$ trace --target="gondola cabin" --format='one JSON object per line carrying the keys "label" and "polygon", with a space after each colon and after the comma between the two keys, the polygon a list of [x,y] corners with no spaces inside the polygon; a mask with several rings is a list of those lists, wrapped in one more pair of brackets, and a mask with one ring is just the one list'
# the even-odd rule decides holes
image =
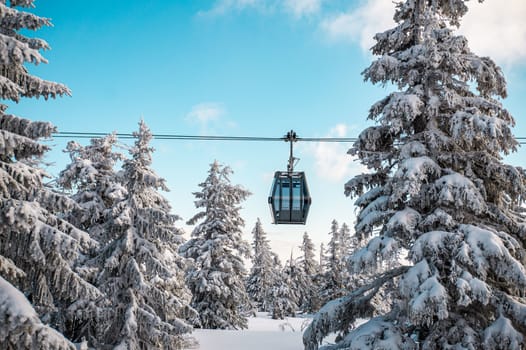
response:
{"label": "gondola cabin", "polygon": [[304,172],[285,172],[275,171],[274,179],[268,200],[271,210],[274,224],[305,224],[311,203],[311,199]]}

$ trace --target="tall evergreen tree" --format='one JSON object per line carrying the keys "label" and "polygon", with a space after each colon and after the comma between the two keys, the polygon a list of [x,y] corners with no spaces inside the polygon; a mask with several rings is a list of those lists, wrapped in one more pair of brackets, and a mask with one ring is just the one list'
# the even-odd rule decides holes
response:
{"label": "tall evergreen tree", "polygon": [[326,264],[325,250],[325,246],[323,242],[320,244],[319,263],[319,272],[322,273],[324,272],[324,268]]}
{"label": "tall evergreen tree", "polygon": [[251,300],[256,303],[258,311],[271,312],[271,296],[272,290],[279,273],[275,266],[270,245],[262,226],[260,219],[258,218],[252,233],[254,239],[252,245],[254,254],[252,256],[252,265],[247,282],[247,292]]}
{"label": "tall evergreen tree", "polygon": [[293,317],[296,315],[298,297],[296,282],[293,277],[295,272],[292,266],[293,262],[292,255],[291,253],[291,258],[283,268],[278,256],[274,253],[274,265],[279,268],[280,274],[279,278],[275,279],[275,283],[272,290],[272,309],[270,314],[273,319],[283,319],[288,316]]}
{"label": "tall evergreen tree", "polygon": [[341,252],[340,254],[343,260],[350,255],[351,252],[353,247],[353,240],[351,236],[351,232],[349,226],[345,223],[343,223],[340,228],[339,233],[339,237],[341,242],[340,246],[341,248]]}
{"label": "tall evergreen tree", "polygon": [[184,273],[186,266],[185,261],[177,252],[179,245],[183,243],[182,236],[183,232],[174,225],[178,217],[170,213],[171,208],[167,200],[160,194],[158,190],[168,191],[164,179],[158,176],[151,168],[153,149],[149,145],[153,134],[142,120],[139,124],[139,130],[133,134],[136,139],[134,146],[130,150],[131,158],[123,162],[123,176],[127,193],[126,198],[112,208],[114,217],[113,226],[108,228],[116,233],[116,238],[107,245],[98,256],[89,262],[100,271],[97,277],[97,286],[108,296],[108,308],[104,314],[99,315],[94,346],[100,348],[107,346],[129,349],[159,348],[180,349],[196,342],[188,334],[193,328],[187,321],[195,312],[189,305],[191,296],[185,284]]}
{"label": "tall evergreen tree", "polygon": [[335,298],[342,296],[345,292],[347,276],[344,266],[345,266],[342,254],[343,252],[343,247],[340,235],[341,231],[337,221],[333,220],[331,224],[330,239],[326,250],[323,283],[321,287],[321,294],[322,302],[324,303]]}
{"label": "tall evergreen tree", "polygon": [[314,244],[311,239],[307,232],[305,232],[302,239],[302,243],[299,248],[302,253],[302,255],[299,260],[299,265],[302,267],[306,274],[311,276],[315,274],[319,269],[319,265],[316,259]]}
{"label": "tall evergreen tree", "polygon": [[[369,117],[380,124],[364,130],[351,150],[372,172],[358,176],[346,183],[346,194],[358,197],[356,204],[360,210],[355,228],[357,236],[369,243],[352,256],[354,268],[366,269],[373,274],[371,282],[323,308],[304,335],[306,349],[315,349],[323,336],[334,331],[348,332],[356,317],[373,317],[366,323],[351,332],[332,348],[374,349],[387,347],[401,349],[520,349],[526,347],[526,270],[524,265],[526,228],[517,212],[526,189],[525,170],[502,163],[502,155],[515,150],[517,143],[510,131],[515,121],[497,98],[506,96],[505,80],[501,71],[490,58],[477,56],[469,50],[466,38],[455,34],[450,26],[457,25],[468,10],[464,0],[409,0],[398,3],[394,18],[398,26],[375,36],[377,42],[371,51],[379,56],[363,74],[372,83],[395,83],[400,89],[372,106]],[[395,285],[391,293],[395,301],[387,312],[376,312],[372,300],[387,282]],[[397,266],[398,254],[409,250],[410,266]]]}
{"label": "tall evergreen tree", "polygon": [[116,163],[125,159],[122,153],[114,151],[117,141],[117,135],[113,133],[101,138],[92,138],[88,146],[83,146],[74,141],[68,142],[65,152],[69,153],[71,162],[60,173],[57,183],[62,189],[72,192],[71,197],[78,205],[64,217],[71,223],[77,227],[89,233],[92,238],[96,240],[103,246],[115,238],[109,227],[111,223],[111,209],[126,196],[126,190],[115,170]]}
{"label": "tall evergreen tree", "polygon": [[210,329],[241,329],[247,327],[248,321],[245,314],[250,308],[250,301],[245,288],[246,271],[242,257],[250,257],[250,245],[242,239],[242,229],[244,222],[240,215],[240,204],[251,193],[238,185],[232,185],[229,178],[233,171],[228,166],[221,166],[216,160],[211,166],[205,181],[199,184],[201,191],[193,193],[196,198],[195,205],[200,211],[187,222],[191,225],[198,223],[193,230],[191,239],[181,247],[181,251],[188,258],[193,259],[194,264],[187,276],[187,280],[193,295],[192,305],[199,312],[202,327]]}
{"label": "tall evergreen tree", "polygon": [[[93,284],[100,285],[97,279],[104,267],[104,259],[89,260],[108,250],[108,244],[115,240],[120,230],[115,227],[114,222],[116,214],[113,209],[125,199],[127,192],[114,168],[117,162],[124,160],[124,155],[114,151],[117,141],[116,133],[100,138],[92,138],[88,146],[83,146],[74,141],[68,142],[65,152],[69,153],[71,161],[60,173],[57,183],[62,189],[70,193],[70,198],[79,204],[63,215],[66,220],[77,227],[89,233],[92,238],[99,242],[99,248],[89,256],[85,255],[77,263],[77,269],[82,277]],[[103,297],[94,302],[80,299],[70,311],[69,321],[66,327],[66,335],[73,340],[86,339],[90,345],[100,345],[98,338],[103,336],[103,329],[107,327],[107,323],[111,317],[103,318],[112,315],[113,304]]]}
{"label": "tall evergreen tree", "polygon": [[297,265],[299,269],[299,272],[302,276],[301,280],[305,281],[305,284],[301,286],[299,290],[300,294],[299,309],[305,313],[312,313],[318,310],[321,306],[321,301],[319,295],[319,289],[317,276],[319,269],[319,267],[315,257],[314,245],[307,232],[305,231],[300,249],[303,255],[299,259]]}
{"label": "tall evergreen tree", "polygon": [[[13,287],[18,288],[29,300],[43,322],[63,331],[62,311],[79,298],[94,299],[101,296],[97,289],[87,283],[72,269],[72,265],[81,250],[85,251],[94,248],[96,244],[88,235],[62,220],[56,215],[72,207],[74,202],[51,191],[44,183],[45,173],[39,166],[39,161],[49,148],[39,143],[40,138],[49,138],[56,129],[48,122],[35,122],[6,113],[7,106],[0,103],[0,280],[5,281],[0,284],[0,305],[8,305],[1,312],[17,311],[9,308],[9,301],[15,299],[22,305],[19,311],[25,311],[4,322],[0,322],[0,348],[15,348],[19,349],[59,347],[66,348],[65,342],[61,345],[49,338],[37,336],[36,326],[46,332],[25,300],[20,299],[21,294]],[[0,96],[2,100],[19,101],[21,97],[42,97],[46,99],[70,94],[69,88],[61,84],[43,80],[29,73],[24,63],[48,63],[39,51],[50,47],[43,39],[26,37],[23,30],[35,30],[51,25],[49,20],[18,9],[20,7],[33,7],[33,0],[0,2]],[[14,344],[9,341],[10,331],[24,329],[28,332],[21,342]],[[16,268],[20,273],[15,274],[5,272]]]}

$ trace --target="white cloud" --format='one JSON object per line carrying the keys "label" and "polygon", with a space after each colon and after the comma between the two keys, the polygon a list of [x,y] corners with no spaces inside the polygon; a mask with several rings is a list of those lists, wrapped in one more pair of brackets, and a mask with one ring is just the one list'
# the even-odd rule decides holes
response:
{"label": "white cloud", "polygon": [[526,28],[525,24],[526,14],[526,1],[522,0],[508,0],[504,1],[492,0],[488,0],[481,4],[476,1],[472,1],[468,2],[469,10],[467,14],[463,19],[460,28],[460,32],[467,37],[471,50],[475,53],[479,55],[489,56],[501,65],[505,65],[524,64],[526,57]]}
{"label": "white cloud", "polygon": [[322,21],[320,25],[321,29],[328,35],[331,40],[340,40],[358,43],[364,51],[368,51],[374,43],[373,37],[377,33],[385,30],[394,26],[393,16],[395,7],[393,1],[379,0],[369,0],[359,7],[349,12],[337,14]]}
{"label": "white cloud", "polygon": [[225,114],[224,108],[222,104],[211,102],[206,102],[208,103],[203,103],[193,106],[191,110],[187,115],[187,119],[191,121],[195,121],[204,126],[208,125],[211,121],[217,121],[221,116]]}
{"label": "white cloud", "polygon": [[265,2],[265,0],[218,0],[210,10],[202,11],[199,12],[198,15],[205,16],[212,16],[223,15],[231,11],[235,10],[239,11],[244,9],[248,7],[256,7]]}
{"label": "white cloud", "polygon": [[217,0],[210,10],[199,12],[199,15],[210,16],[224,15],[232,12],[241,11],[247,9],[253,9],[265,13],[273,13],[276,11],[281,11],[292,14],[295,18],[299,18],[317,13],[321,10],[321,4],[323,0]]}
{"label": "white cloud", "polygon": [[[526,58],[526,27],[523,22],[526,17],[526,0],[506,0],[505,2],[496,0],[486,0],[482,4],[477,1],[468,2],[469,10],[467,14],[462,20],[460,32],[467,37],[470,47],[476,54],[489,56],[495,60],[498,64],[511,65],[524,62]],[[320,25],[321,29],[326,33],[331,40],[339,40],[358,43],[363,50],[369,52],[370,47],[374,44],[373,38],[376,33],[384,31],[394,26],[393,17],[395,7],[393,1],[379,0],[367,0],[360,6],[351,11],[338,14],[323,20]]]}
{"label": "white cloud", "polygon": [[[315,160],[315,167],[317,175],[322,178],[332,182],[340,182],[355,174],[360,173],[364,170],[364,167],[347,154],[348,149],[351,145],[335,142],[318,142],[311,145],[307,148],[307,152],[311,154]],[[338,124],[330,130],[326,137],[346,137],[350,128],[344,124]]]}
{"label": "white cloud", "polygon": [[319,12],[321,8],[321,4],[322,0],[285,0],[284,3],[285,9],[293,14],[297,18],[304,17],[302,16],[313,14]]}

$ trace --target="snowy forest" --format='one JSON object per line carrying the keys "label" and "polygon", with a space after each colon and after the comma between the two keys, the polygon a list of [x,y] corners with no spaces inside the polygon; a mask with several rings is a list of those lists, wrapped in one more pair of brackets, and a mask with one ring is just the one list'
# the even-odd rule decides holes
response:
{"label": "snowy forest", "polygon": [[[372,63],[362,73],[366,82],[391,87],[394,91],[370,107],[368,118],[372,125],[363,130],[348,153],[368,169],[342,184],[342,193],[356,206],[356,217],[349,216],[348,222],[327,222],[326,242],[317,248],[307,231],[298,243],[298,254],[284,261],[273,251],[262,221],[246,222],[241,213],[243,203],[251,194],[249,188],[231,183],[232,168],[213,159],[202,179],[196,179],[195,215],[187,220],[193,232],[184,232],[181,219],[163,193],[169,191],[165,180],[154,171],[152,132],[143,120],[139,121],[131,146],[122,143],[116,132],[89,140],[86,145],[71,139],[65,149],[70,161],[55,179],[46,173],[42,157],[51,149],[42,142],[58,130],[50,123],[9,114],[7,104],[0,104],[0,349],[199,349],[199,343],[192,333],[196,329],[242,330],[248,327],[248,318],[262,312],[274,319],[299,316],[310,320],[299,346],[307,350],[372,349],[526,349],[526,170],[505,163],[504,157],[520,147],[512,132],[515,120],[502,104],[507,95],[504,73],[490,57],[481,57],[470,51],[467,39],[454,33],[468,9],[464,0],[404,0],[397,3],[394,18],[396,26],[376,35]],[[58,98],[72,94],[66,85],[31,75],[25,64],[47,63],[41,52],[50,48],[46,41],[25,35],[52,23],[23,9],[34,7],[33,0],[0,1],[0,92],[3,100],[23,103],[23,98]],[[328,336],[336,336],[331,344],[322,343]]]}

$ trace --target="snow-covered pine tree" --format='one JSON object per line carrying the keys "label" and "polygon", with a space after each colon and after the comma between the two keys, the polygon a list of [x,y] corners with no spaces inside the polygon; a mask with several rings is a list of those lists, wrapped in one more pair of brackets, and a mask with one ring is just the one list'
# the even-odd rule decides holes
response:
{"label": "snow-covered pine tree", "polygon": [[320,244],[319,264],[319,272],[322,273],[325,265],[326,265],[325,248],[325,246],[323,242],[321,243]]}
{"label": "snow-covered pine tree", "polygon": [[[95,247],[96,243],[90,239],[88,235],[62,220],[55,215],[70,209],[75,203],[52,192],[44,183],[45,173],[39,166],[39,161],[49,148],[37,142],[42,138],[49,138],[56,129],[48,122],[35,122],[6,113],[7,106],[0,103],[0,265],[9,265],[21,271],[15,280],[0,267],[0,277],[8,281],[0,286],[0,304],[6,305],[5,312],[15,312],[9,322],[0,322],[0,333],[4,335],[0,344],[1,348],[15,347],[19,349],[42,347],[55,347],[67,348],[66,342],[60,345],[53,339],[35,335],[24,337],[24,341],[15,345],[9,343],[10,332],[25,327],[38,327],[27,332],[37,332],[37,328],[44,329],[24,300],[19,310],[24,312],[18,314],[7,299],[15,296],[14,286],[24,293],[43,322],[63,331],[62,310],[78,299],[92,300],[100,295],[97,289],[87,283],[73,271],[72,265],[80,250],[87,250]],[[42,97],[46,99],[70,94],[69,89],[62,84],[43,80],[29,73],[25,63],[39,64],[47,62],[38,50],[50,48],[44,40],[25,36],[21,31],[34,30],[51,25],[49,20],[23,11],[18,7],[33,7],[33,0],[0,2],[0,96],[2,100],[19,101],[21,97]]]}
{"label": "snow-covered pine tree", "polygon": [[287,267],[290,263],[288,262],[284,269],[277,254],[273,254],[273,258],[275,267],[279,268],[280,274],[279,278],[276,279],[272,291],[271,302],[272,300],[272,308],[270,314],[273,319],[283,319],[289,316],[294,317],[298,308],[297,301],[298,297],[296,292],[294,289],[294,282],[291,277],[291,269]]}
{"label": "snow-covered pine tree", "polygon": [[[349,268],[349,256],[351,255],[365,244],[364,242],[360,243],[360,241],[355,235],[351,236],[350,229],[346,223],[343,223],[339,232],[342,242],[342,267],[344,271],[345,283],[347,291],[349,291],[360,287],[370,280],[368,273],[364,273],[360,270]],[[383,297],[378,297],[378,303],[388,303],[388,300],[382,296]]]}
{"label": "snow-covered pine tree", "polygon": [[[526,345],[526,280],[525,257],[526,225],[517,213],[526,189],[524,170],[503,163],[502,156],[516,149],[517,143],[510,130],[515,121],[498,99],[506,96],[505,80],[501,71],[490,58],[477,56],[469,50],[467,39],[454,33],[450,25],[457,25],[468,9],[464,0],[409,0],[398,3],[394,18],[398,26],[375,36],[377,42],[371,51],[379,56],[363,74],[372,83],[394,83],[400,89],[372,106],[369,117],[380,124],[364,130],[351,150],[372,172],[351,179],[345,186],[346,194],[358,197],[356,204],[360,209],[355,228],[357,236],[369,242],[350,258],[355,270],[370,271],[373,275],[371,282],[322,308],[304,335],[305,349],[314,349],[326,334],[337,331],[350,332],[335,345],[326,348],[376,349],[381,348],[412,349],[523,349]],[[397,300],[387,312],[376,313],[371,301],[387,282],[397,286],[391,292]],[[395,266],[399,252],[409,251],[410,266]],[[351,331],[352,324],[357,317],[372,317],[367,323]]]}
{"label": "snow-covered pine tree", "polygon": [[68,142],[65,152],[69,153],[71,162],[60,173],[57,183],[62,189],[72,192],[71,198],[79,205],[64,216],[68,221],[77,227],[89,233],[92,238],[96,240],[103,246],[115,239],[114,234],[109,228],[111,221],[111,208],[125,197],[126,191],[115,169],[116,163],[125,159],[123,153],[113,151],[117,143],[117,135],[113,133],[104,137],[91,139],[89,145],[83,146],[75,141]]}
{"label": "snow-covered pine tree", "polygon": [[305,232],[302,239],[302,243],[299,247],[302,254],[299,260],[299,264],[303,269],[307,275],[312,276],[316,274],[319,270],[319,265],[316,259],[315,250],[314,244],[311,239],[307,232]]}
{"label": "snow-covered pine tree", "polygon": [[283,278],[290,291],[289,291],[287,296],[290,300],[290,304],[293,305],[292,311],[288,312],[287,316],[291,316],[294,317],[299,309],[299,305],[303,302],[303,298],[305,298],[304,292],[308,287],[310,283],[309,279],[307,277],[303,272],[297,261],[293,256],[292,250],[290,258],[286,263],[282,272]]}
{"label": "snow-covered pine tree", "polygon": [[[99,243],[99,248],[90,255],[84,255],[82,260],[77,260],[77,270],[82,277],[94,285],[98,285],[97,277],[103,268],[104,259],[91,259],[106,251],[108,245],[116,238],[116,234],[120,233],[120,228],[115,228],[113,208],[125,199],[127,192],[114,168],[117,162],[124,160],[124,154],[114,151],[117,141],[116,133],[100,138],[92,138],[88,146],[83,146],[74,141],[68,142],[65,152],[69,153],[71,161],[60,173],[57,184],[62,190],[71,193],[70,198],[79,204],[62,215],[67,221],[86,232]],[[90,345],[99,345],[97,338],[101,337],[101,331],[107,324],[103,321],[105,317],[111,320],[113,306],[107,298],[100,298],[95,302],[84,300],[78,300],[67,312],[66,336],[74,341],[86,339]]]}
{"label": "snow-covered pine tree", "polygon": [[337,220],[333,220],[331,224],[331,229],[329,233],[330,239],[325,254],[325,261],[323,281],[320,291],[323,304],[330,300],[340,297],[346,293],[346,283],[348,280],[348,275],[342,254],[344,250],[340,234],[341,231]]}
{"label": "snow-covered pine tree", "polygon": [[262,226],[260,219],[258,218],[252,233],[254,239],[252,245],[253,250],[252,261],[252,265],[247,282],[246,290],[251,301],[255,302],[258,311],[266,312],[270,312],[272,306],[271,297],[272,289],[280,272],[275,266],[270,245],[265,232]]}
{"label": "snow-covered pine tree", "polygon": [[320,245],[319,259],[318,270],[315,277],[315,285],[318,287],[317,292],[317,298],[321,307],[323,304],[325,293],[323,289],[325,284],[326,262],[327,261],[325,244],[322,242]]}
{"label": "snow-covered pine tree", "polygon": [[106,312],[98,316],[94,347],[115,346],[119,349],[144,349],[148,348],[181,349],[196,342],[189,334],[193,327],[186,321],[190,318],[196,317],[195,312],[189,305],[191,297],[184,280],[185,261],[177,252],[179,245],[183,243],[182,231],[174,226],[179,217],[170,213],[171,208],[167,200],[160,194],[158,190],[168,191],[164,179],[158,176],[151,168],[153,148],[149,146],[153,134],[142,120],[139,124],[139,131],[132,133],[136,139],[134,146],[130,150],[131,158],[124,161],[122,174],[127,192],[126,198],[112,208],[114,220],[111,229],[120,234],[104,248],[100,254],[89,262],[95,267],[102,266],[96,282],[98,287],[109,298]]}
{"label": "snow-covered pine tree", "polygon": [[302,253],[297,263],[298,271],[302,276],[301,280],[305,281],[305,285],[300,286],[299,293],[300,293],[299,308],[303,313],[312,313],[317,311],[321,306],[321,301],[319,295],[319,289],[317,276],[319,269],[319,267],[315,257],[314,245],[307,232],[304,232],[302,243],[299,247]]}
{"label": "snow-covered pine tree", "polygon": [[242,329],[247,327],[248,320],[245,315],[250,309],[250,301],[245,289],[246,271],[243,259],[250,257],[250,245],[242,239],[242,228],[245,222],[240,215],[240,204],[251,193],[239,185],[232,185],[230,181],[231,168],[215,161],[211,165],[207,177],[204,182],[200,183],[201,191],[193,193],[196,198],[195,205],[200,211],[187,222],[191,225],[198,223],[192,231],[192,238],[181,247],[181,252],[188,258],[192,259],[194,263],[187,275],[187,281],[193,294],[192,305],[198,311],[201,321],[201,327],[209,329]]}
{"label": "snow-covered pine tree", "polygon": [[345,258],[349,256],[353,248],[353,240],[351,236],[351,232],[349,226],[345,223],[343,223],[340,228],[339,233],[339,237],[341,241],[340,248],[341,246],[341,252],[340,254],[342,258],[342,262]]}

